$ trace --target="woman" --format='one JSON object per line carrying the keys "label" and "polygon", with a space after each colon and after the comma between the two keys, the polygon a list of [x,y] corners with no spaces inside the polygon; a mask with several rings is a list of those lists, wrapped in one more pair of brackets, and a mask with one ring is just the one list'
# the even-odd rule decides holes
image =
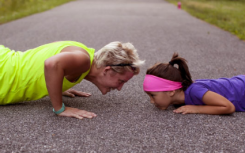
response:
{"label": "woman", "polygon": [[65,106],[62,102],[62,95],[74,97],[75,95],[80,96],[90,96],[90,94],[76,91],[70,88],[79,83],[84,79],[89,81],[96,85],[103,94],[105,94],[113,89],[121,90],[122,86],[135,75],[139,73],[139,66],[145,62],[139,59],[137,52],[133,45],[130,43],[112,42],[107,45],[94,54],[94,49],[86,47],[86,46],[78,42],[72,41],[61,41],[43,45],[25,52],[18,52],[12,51],[0,44],[0,85],[0,104],[2,105],[11,104],[24,101],[29,101],[39,99],[45,96],[49,95],[53,106],[53,110],[57,115],[62,116],[75,117],[81,120],[83,117],[92,118],[96,116],[94,113]]}

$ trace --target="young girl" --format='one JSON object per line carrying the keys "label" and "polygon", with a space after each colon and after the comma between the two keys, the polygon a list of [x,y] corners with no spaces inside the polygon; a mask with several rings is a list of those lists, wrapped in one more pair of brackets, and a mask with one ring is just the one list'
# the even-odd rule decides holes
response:
{"label": "young girl", "polygon": [[[211,114],[230,114],[236,111],[245,111],[245,75],[240,75],[229,78],[210,79],[196,80],[193,82],[185,59],[178,56],[178,54],[174,53],[172,58],[169,63],[164,63],[156,64],[147,70],[143,86],[145,92],[150,96],[151,102],[157,107],[164,110],[170,105],[174,104],[172,105],[179,104],[177,105],[186,104],[174,110],[175,113],[179,113],[186,114],[190,113]],[[176,64],[178,68],[174,67]]]}

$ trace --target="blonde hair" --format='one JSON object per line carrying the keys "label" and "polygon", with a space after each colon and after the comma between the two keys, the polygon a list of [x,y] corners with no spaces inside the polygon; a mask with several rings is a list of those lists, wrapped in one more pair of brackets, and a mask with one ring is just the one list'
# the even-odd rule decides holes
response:
{"label": "blonde hair", "polygon": [[[97,68],[100,68],[104,66],[111,66],[111,67],[114,71],[119,73],[123,73],[126,71],[130,71],[134,72],[135,75],[139,73],[140,69],[139,67],[145,62],[139,59],[137,51],[134,46],[130,43],[123,43],[116,41],[117,42],[112,42],[108,44],[95,53],[94,57],[94,61]],[[128,66],[123,66],[118,64],[125,64]],[[131,66],[127,65],[130,64]],[[117,65],[119,66],[114,66]]]}

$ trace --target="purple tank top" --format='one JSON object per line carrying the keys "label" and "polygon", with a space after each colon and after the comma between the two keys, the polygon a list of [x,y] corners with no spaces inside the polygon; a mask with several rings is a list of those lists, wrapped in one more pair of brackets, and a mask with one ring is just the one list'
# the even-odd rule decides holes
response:
{"label": "purple tank top", "polygon": [[237,111],[242,112],[240,111],[245,111],[245,75],[240,75],[230,78],[208,79],[196,80],[185,92],[185,104],[188,105],[205,105],[202,100],[204,94],[208,91],[212,91],[219,94],[223,96],[233,103]]}

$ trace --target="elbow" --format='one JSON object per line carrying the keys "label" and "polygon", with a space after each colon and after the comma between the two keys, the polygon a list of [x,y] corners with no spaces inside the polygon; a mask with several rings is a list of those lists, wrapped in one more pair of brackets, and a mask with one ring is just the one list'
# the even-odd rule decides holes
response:
{"label": "elbow", "polygon": [[229,104],[231,105],[227,106],[227,114],[231,114],[235,112],[235,106],[233,104]]}

